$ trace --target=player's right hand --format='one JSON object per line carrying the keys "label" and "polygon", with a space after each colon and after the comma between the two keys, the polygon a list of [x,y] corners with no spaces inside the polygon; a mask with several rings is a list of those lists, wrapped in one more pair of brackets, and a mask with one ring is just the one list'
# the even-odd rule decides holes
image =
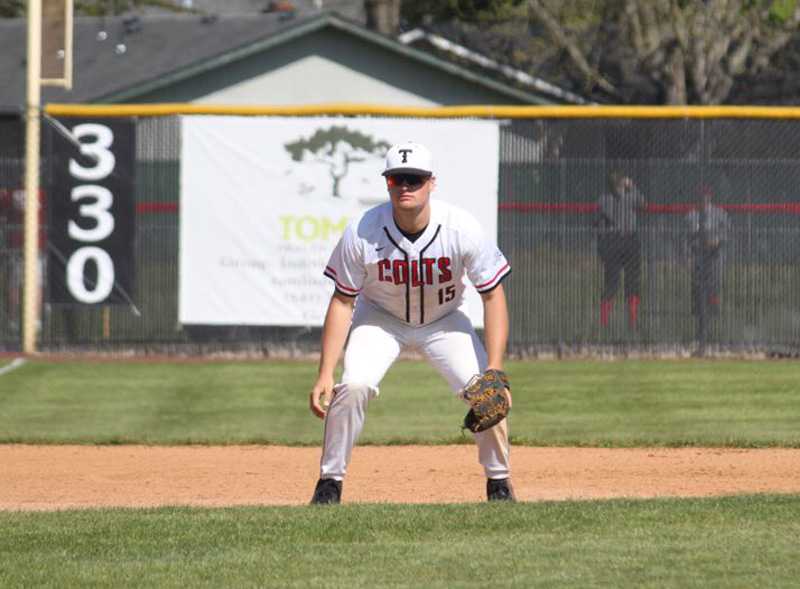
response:
{"label": "player's right hand", "polygon": [[334,392],[334,379],[331,377],[319,377],[310,394],[309,401],[309,405],[312,412],[321,419],[324,419],[329,405],[332,399]]}

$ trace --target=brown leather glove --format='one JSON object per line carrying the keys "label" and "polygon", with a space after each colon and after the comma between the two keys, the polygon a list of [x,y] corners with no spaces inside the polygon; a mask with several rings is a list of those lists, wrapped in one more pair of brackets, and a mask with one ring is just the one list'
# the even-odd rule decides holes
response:
{"label": "brown leather glove", "polygon": [[510,388],[508,378],[502,370],[488,369],[483,374],[474,376],[458,394],[470,405],[470,411],[466,414],[462,427],[476,433],[489,429],[504,419],[510,411],[509,394]]}

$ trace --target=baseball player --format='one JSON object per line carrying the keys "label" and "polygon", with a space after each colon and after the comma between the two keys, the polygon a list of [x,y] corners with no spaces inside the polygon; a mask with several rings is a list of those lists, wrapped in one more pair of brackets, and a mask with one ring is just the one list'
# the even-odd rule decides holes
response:
{"label": "baseball player", "polygon": [[719,315],[720,293],[724,261],[724,248],[730,228],[729,216],[723,209],[713,203],[713,189],[709,186],[701,186],[700,191],[700,203],[697,208],[689,213],[686,218],[689,231],[689,246],[692,253],[692,277],[691,281],[692,299],[692,314],[698,315],[702,306],[701,299],[705,299],[706,309],[709,315],[714,317]]}
{"label": "baseball player", "polygon": [[[21,316],[21,296],[24,284],[24,221],[26,201],[25,189],[20,187],[13,189],[0,189],[0,229],[5,229],[4,244],[8,262],[7,294],[6,309],[9,327],[15,331],[19,328]],[[41,304],[43,280],[46,275],[46,205],[43,192],[39,193],[39,214],[38,257],[37,270],[40,289],[37,295],[37,306]],[[24,176],[19,184],[24,184]]]}
{"label": "baseball player", "polygon": [[[486,239],[477,220],[462,209],[430,198],[435,186],[431,152],[421,144],[411,142],[395,145],[387,153],[383,172],[391,201],[373,208],[348,225],[323,273],[336,283],[324,322],[318,378],[310,394],[310,410],[324,421],[324,435],[319,478],[311,504],[339,503],[351,451],[364,425],[367,404],[379,395],[379,383],[403,349],[416,349],[442,374],[454,392],[460,391],[472,377],[488,368],[501,370],[508,334],[508,313],[502,282],[511,269],[500,249]],[[507,419],[475,435],[480,462],[487,478],[488,500],[515,500],[510,481]],[[475,286],[483,300],[486,350],[478,338],[465,311],[466,278]],[[341,383],[334,383],[334,369],[347,339]]]}
{"label": "baseball player", "polygon": [[604,284],[600,305],[600,323],[604,328],[608,325],[615,295],[619,288],[621,275],[624,270],[624,292],[628,307],[628,324],[634,330],[637,326],[641,287],[641,242],[638,229],[638,213],[646,208],[646,201],[630,177],[615,169],[608,175],[608,190],[599,198],[599,222],[598,253],[604,267]]}

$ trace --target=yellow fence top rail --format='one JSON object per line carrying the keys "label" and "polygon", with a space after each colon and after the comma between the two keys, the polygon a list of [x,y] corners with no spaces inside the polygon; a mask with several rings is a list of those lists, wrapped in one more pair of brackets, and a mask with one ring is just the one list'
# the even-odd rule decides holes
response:
{"label": "yellow fence top rail", "polygon": [[272,106],[216,105],[181,103],[147,104],[117,104],[109,105],[87,104],[66,104],[52,103],[45,106],[45,112],[52,116],[97,117],[200,115],[279,116],[363,115],[432,118],[472,117],[477,118],[624,118],[647,119],[680,118],[692,119],[741,118],[783,119],[800,118],[800,107],[730,106],[513,106],[491,105],[430,107],[406,107],[366,104],[340,103],[294,106]]}

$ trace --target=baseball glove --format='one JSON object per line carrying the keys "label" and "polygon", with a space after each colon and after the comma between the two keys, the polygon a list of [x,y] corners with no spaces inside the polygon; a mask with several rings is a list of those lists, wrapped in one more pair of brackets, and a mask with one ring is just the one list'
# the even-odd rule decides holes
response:
{"label": "baseball glove", "polygon": [[509,398],[506,389],[510,390],[508,378],[502,370],[488,369],[483,374],[474,376],[458,394],[470,405],[470,411],[466,414],[462,427],[476,433],[489,429],[501,421],[508,415],[510,407]]}

